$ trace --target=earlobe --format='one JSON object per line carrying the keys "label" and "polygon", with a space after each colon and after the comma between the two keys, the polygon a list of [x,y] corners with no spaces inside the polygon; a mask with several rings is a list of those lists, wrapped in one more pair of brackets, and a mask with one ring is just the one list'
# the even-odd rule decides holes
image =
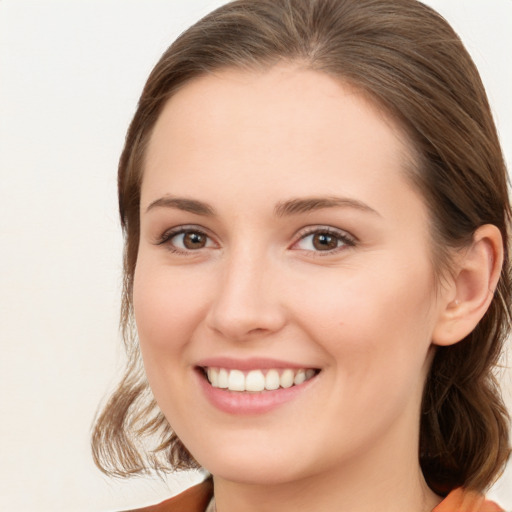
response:
{"label": "earlobe", "polygon": [[445,291],[444,298],[445,302],[441,307],[440,315],[433,334],[433,344],[443,346],[455,344],[473,331],[486,312],[491,302],[500,274],[503,262],[503,241],[500,231],[496,226],[487,224],[480,227],[474,233],[472,243],[455,257],[456,268]]}

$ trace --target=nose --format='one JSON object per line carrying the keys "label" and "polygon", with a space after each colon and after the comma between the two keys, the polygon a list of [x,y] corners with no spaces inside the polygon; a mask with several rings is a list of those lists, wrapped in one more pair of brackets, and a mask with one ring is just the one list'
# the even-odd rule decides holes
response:
{"label": "nose", "polygon": [[279,292],[279,281],[274,267],[263,257],[245,252],[237,255],[233,255],[226,261],[218,279],[214,297],[207,315],[207,325],[223,337],[236,341],[252,339],[259,336],[265,336],[279,331],[286,324],[286,316]]}

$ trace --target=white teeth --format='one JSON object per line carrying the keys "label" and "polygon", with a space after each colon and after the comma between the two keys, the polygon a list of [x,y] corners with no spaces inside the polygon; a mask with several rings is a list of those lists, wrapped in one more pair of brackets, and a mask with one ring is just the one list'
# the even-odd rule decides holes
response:
{"label": "white teeth", "polygon": [[280,377],[280,383],[281,387],[286,388],[290,388],[293,384],[294,378],[294,374],[293,370],[289,369],[285,369],[287,370],[284,370]]}
{"label": "white teeth", "polygon": [[266,390],[276,390],[280,388],[289,388],[295,385],[299,385],[315,376],[316,371],[312,369],[283,369],[285,370],[270,369],[265,372],[261,370],[252,370],[245,374],[240,370],[230,370],[222,368],[216,368],[208,367],[206,373],[209,381],[213,387],[217,388],[228,389],[231,391],[239,391],[260,392]]}
{"label": "white teeth", "polygon": [[258,370],[253,370],[248,373],[245,379],[245,390],[248,391],[254,391],[252,392],[263,391],[265,388],[265,378],[262,372]]}
{"label": "white teeth", "polygon": [[219,379],[218,372],[216,371],[212,368],[208,368],[207,373],[208,379],[211,383],[213,387],[219,387]]}
{"label": "white teeth", "polygon": [[245,391],[245,377],[242,371],[236,370],[231,370],[229,373],[228,385],[228,389],[234,391]]}
{"label": "white teeth", "polygon": [[299,370],[295,376],[294,379],[294,384],[297,385],[301,384],[302,383],[306,380],[306,371],[304,370]]}
{"label": "white teeth", "polygon": [[280,386],[280,380],[279,373],[276,369],[272,369],[267,372],[267,373],[265,377],[265,389],[268,390],[275,390],[279,388]]}
{"label": "white teeth", "polygon": [[[227,389],[229,385],[229,378],[227,370],[223,369],[220,369],[218,373],[218,387],[220,388]],[[211,381],[214,386],[213,382]],[[216,372],[216,370],[213,371]]]}

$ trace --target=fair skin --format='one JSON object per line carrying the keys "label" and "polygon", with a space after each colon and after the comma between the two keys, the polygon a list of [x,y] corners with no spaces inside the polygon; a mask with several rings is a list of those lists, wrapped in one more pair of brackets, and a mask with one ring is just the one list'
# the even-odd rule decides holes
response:
{"label": "fair skin", "polygon": [[[169,100],[157,122],[147,150],[141,194],[141,237],[134,284],[134,308],[146,373],[157,402],[181,440],[202,466],[213,474],[218,512],[249,511],[430,511],[441,500],[425,485],[417,455],[421,395],[435,344],[451,344],[461,339],[485,310],[500,258],[497,231],[485,226],[471,249],[460,253],[459,264],[488,269],[478,284],[470,267],[435,285],[427,207],[405,175],[412,161],[410,146],[398,126],[367,100],[342,83],[323,74],[283,64],[263,72],[227,70],[192,81]],[[222,371],[233,388],[250,373],[257,388],[273,370],[297,377],[297,385],[273,390],[233,390],[217,386]]]}

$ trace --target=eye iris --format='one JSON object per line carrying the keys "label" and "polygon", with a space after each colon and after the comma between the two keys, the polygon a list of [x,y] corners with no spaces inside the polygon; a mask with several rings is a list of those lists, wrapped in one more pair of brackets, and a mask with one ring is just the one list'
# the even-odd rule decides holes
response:
{"label": "eye iris", "polygon": [[338,244],[338,239],[334,236],[327,233],[321,233],[313,235],[313,245],[317,250],[324,251],[333,249],[337,248]]}
{"label": "eye iris", "polygon": [[206,237],[200,233],[194,232],[189,232],[184,234],[183,241],[184,246],[188,249],[199,249],[205,247],[206,243]]}

